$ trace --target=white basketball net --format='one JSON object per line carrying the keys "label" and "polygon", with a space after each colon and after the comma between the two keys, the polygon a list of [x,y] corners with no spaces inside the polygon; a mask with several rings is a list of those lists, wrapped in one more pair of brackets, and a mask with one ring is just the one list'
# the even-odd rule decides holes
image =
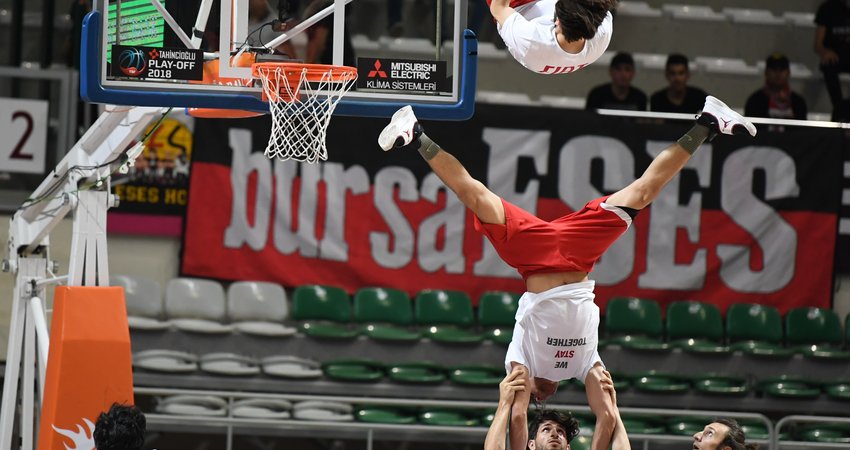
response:
{"label": "white basketball net", "polygon": [[333,67],[326,71],[319,82],[307,82],[307,68],[300,69],[300,78],[296,84],[290,67],[288,78],[284,68],[277,67],[273,69],[259,71],[259,76],[262,82],[264,93],[268,101],[272,120],[271,134],[265,153],[267,157],[311,163],[327,160],[326,137],[327,127],[334,110],[339,101],[352,87],[356,78],[356,73],[334,71]]}

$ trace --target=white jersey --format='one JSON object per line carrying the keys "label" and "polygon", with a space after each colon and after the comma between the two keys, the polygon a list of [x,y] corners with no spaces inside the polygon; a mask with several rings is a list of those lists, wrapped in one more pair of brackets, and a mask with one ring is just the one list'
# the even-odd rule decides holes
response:
{"label": "white jersey", "polygon": [[613,17],[609,11],[593,38],[585,41],[584,49],[574,54],[567,52],[560,47],[555,37],[555,5],[558,0],[539,0],[516,7],[516,12],[507,18],[504,23],[498,26],[498,31],[513,57],[525,67],[535,72],[543,74],[564,74],[573,72],[594,62],[604,53],[610,42],[613,29]]}
{"label": "white jersey", "polygon": [[597,362],[602,363],[597,350],[598,343],[599,309],[594,302],[594,281],[586,281],[556,287],[538,294],[527,292],[520,298],[513,335],[505,359],[506,372],[511,373],[511,361],[525,365],[529,370],[530,376],[555,381],[577,378],[584,381],[588,372]]}

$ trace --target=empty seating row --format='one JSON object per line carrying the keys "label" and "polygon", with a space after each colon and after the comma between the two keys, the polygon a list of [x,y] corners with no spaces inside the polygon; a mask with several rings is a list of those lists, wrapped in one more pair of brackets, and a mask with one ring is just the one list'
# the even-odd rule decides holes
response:
{"label": "empty seating row", "polygon": [[[842,350],[845,339],[850,344],[850,327],[846,325],[844,334],[838,316],[833,310],[811,307],[796,308],[787,312],[783,321],[778,310],[772,306],[753,304],[732,304],[726,313],[725,325],[719,309],[715,305],[692,301],[672,302],[667,309],[666,320],[662,318],[661,309],[657,302],[645,299],[620,297],[610,300],[606,308],[605,321],[608,342],[642,350],[664,350],[674,347],[696,352],[720,353],[735,350],[766,356],[787,356],[796,352],[815,357],[834,358],[850,358],[850,351]],[[665,325],[667,341],[663,340]],[[850,325],[850,314],[845,321]]]}
{"label": "empty seating row", "polygon": [[[452,367],[429,361],[384,362],[371,359],[353,358],[329,360],[322,363],[294,356],[276,356],[259,359],[234,354],[212,353],[198,357],[189,353],[163,350],[147,350],[134,354],[134,365],[136,369],[168,373],[192,373],[198,371],[213,375],[236,377],[251,377],[263,374],[274,378],[307,379],[323,378],[340,382],[371,383],[386,381],[399,384],[438,385],[449,383],[460,386],[477,386],[491,388],[497,386],[504,376],[504,368],[495,365],[471,364]],[[850,401],[850,380],[820,380],[788,376],[770,376],[758,379],[717,373],[687,375],[654,371],[633,373],[615,372],[613,376],[619,392],[632,388],[639,392],[671,394],[693,392],[712,395],[745,396],[751,393],[780,398],[815,398],[825,393],[829,398]],[[573,386],[581,390],[585,389],[581,381],[576,379],[561,382],[563,390]]]}
{"label": "empty seating row", "polygon": [[[688,351],[719,353],[736,350],[763,355],[786,356],[799,351],[813,357],[850,358],[850,351],[842,350],[845,340],[850,341],[850,326],[843,333],[838,315],[831,310],[819,308],[800,308],[789,311],[783,320],[775,307],[755,304],[735,304],[730,307],[724,320],[718,308],[712,304],[689,301],[672,302],[664,320],[659,304],[651,300],[635,298],[615,298],[609,301],[604,315],[605,331],[601,345],[612,343],[643,350],[664,350],[677,347]],[[464,292],[441,290],[422,290],[413,302],[405,292],[389,288],[362,288],[352,298],[342,289],[329,286],[307,285],[296,288],[292,295],[291,319],[297,321],[306,335],[324,338],[350,339],[362,334],[377,340],[415,341],[423,337],[450,343],[476,343],[485,338],[504,344],[510,341],[518,299],[516,294],[497,292],[486,293],[480,299],[476,318],[470,298]],[[290,336],[297,330],[285,324],[290,318],[286,292],[277,284],[256,282],[237,282],[230,286],[225,299],[224,289],[217,282],[194,279],[174,279],[168,283],[164,305],[156,283],[129,277],[115,277],[114,282],[125,287],[131,329],[161,329],[172,325],[182,330],[201,332],[228,332],[233,330],[266,336]]]}
{"label": "empty seating row", "polygon": [[672,4],[666,3],[657,8],[644,1],[621,1],[617,9],[617,13],[625,17],[652,18],[665,16],[682,20],[694,20],[718,22],[727,21],[737,24],[746,24],[788,26],[814,28],[814,13],[807,11],[785,11],[780,15],[775,15],[772,11],[765,9],[733,7],[723,7],[719,9],[715,9],[710,6],[704,5]]}
{"label": "empty seating row", "polygon": [[169,280],[164,299],[156,282],[127,276],[112,277],[113,284],[124,287],[130,328],[136,330],[162,330],[172,327],[186,331],[204,333],[226,333],[234,331],[264,336],[291,336],[297,329],[284,324],[291,319],[299,322],[302,331],[309,336],[345,339],[364,334],[374,339],[401,341],[415,341],[425,336],[438,341],[461,343],[476,343],[487,337],[497,342],[506,343],[510,340],[518,296],[505,293],[486,293],[480,301],[477,323],[486,331],[480,333],[471,329],[475,322],[471,300],[465,293],[455,291],[425,290],[417,295],[414,309],[409,296],[401,291],[388,288],[363,288],[354,295],[353,309],[350,296],[338,287],[311,285],[297,287],[292,294],[292,310],[290,315],[286,292],[277,284],[260,282],[238,282],[231,284],[226,293],[219,283],[207,280],[182,278]]}
{"label": "empty seating row", "polygon": [[[394,425],[429,425],[447,427],[488,427],[492,421],[494,410],[490,408],[464,408],[415,406],[405,407],[365,404],[360,405],[328,400],[313,400],[296,402],[274,397],[240,398],[229,401],[223,397],[211,395],[185,395],[179,394],[157,398],[153,413],[181,417],[227,417],[268,421],[286,421],[293,420],[339,422],[354,422]],[[626,412],[622,413],[624,425],[630,434],[690,436],[702,430],[705,425],[713,421],[713,417],[652,415]],[[779,440],[831,443],[850,443],[850,427],[845,423],[827,423],[793,423],[779,430]],[[579,412],[573,415],[578,419],[582,434],[569,443],[571,448],[583,450],[590,447],[590,436],[593,432],[595,421],[591,413]],[[738,418],[743,430],[750,441],[765,441],[771,437],[765,423],[756,419]]]}

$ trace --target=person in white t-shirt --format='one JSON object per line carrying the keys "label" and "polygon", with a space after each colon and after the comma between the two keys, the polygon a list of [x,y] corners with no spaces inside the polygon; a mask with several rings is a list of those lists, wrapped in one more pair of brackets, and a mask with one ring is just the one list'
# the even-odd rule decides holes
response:
{"label": "person in white t-shirt", "polygon": [[617,6],[617,0],[488,0],[491,12],[498,25],[498,31],[512,56],[525,67],[532,71],[543,74],[565,74],[574,72],[596,61],[606,50],[610,42],[613,28],[611,11]]}

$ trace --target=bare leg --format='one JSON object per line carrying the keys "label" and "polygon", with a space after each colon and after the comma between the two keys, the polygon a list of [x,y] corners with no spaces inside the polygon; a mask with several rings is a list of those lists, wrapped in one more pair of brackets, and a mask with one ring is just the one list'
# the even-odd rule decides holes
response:
{"label": "bare leg", "polygon": [[454,192],[464,205],[468,208],[484,223],[499,224],[505,224],[505,213],[501,198],[489,190],[479,181],[473,178],[458,160],[435,143],[425,134],[423,129],[417,120],[410,105],[397,110],[390,122],[381,133],[378,139],[378,144],[386,151],[396,148],[404,148],[406,152],[411,148],[418,151],[445,185]]}
{"label": "bare leg", "polygon": [[652,162],[641,177],[625,188],[613,194],[608,198],[607,203],[616,206],[621,206],[639,210],[649,205],[672,178],[678,174],[701,144],[713,134],[720,133],[727,134],[756,135],[756,128],[748,121],[715,97],[708,96],[703,111],[692,128],[674,144],[662,151]]}
{"label": "bare leg", "polygon": [[661,152],[651,163],[642,176],[623,189],[611,195],[606,202],[615,206],[622,206],[635,209],[642,209],[651,203],[670,180],[681,171],[692,155],[678,144],[674,144]]}
{"label": "bare leg", "polygon": [[446,151],[440,150],[434,157],[427,161],[432,169],[448,188],[452,190],[464,204],[468,208],[484,223],[505,224],[504,208],[500,198],[488,189],[479,181],[473,178],[457,159]]}

